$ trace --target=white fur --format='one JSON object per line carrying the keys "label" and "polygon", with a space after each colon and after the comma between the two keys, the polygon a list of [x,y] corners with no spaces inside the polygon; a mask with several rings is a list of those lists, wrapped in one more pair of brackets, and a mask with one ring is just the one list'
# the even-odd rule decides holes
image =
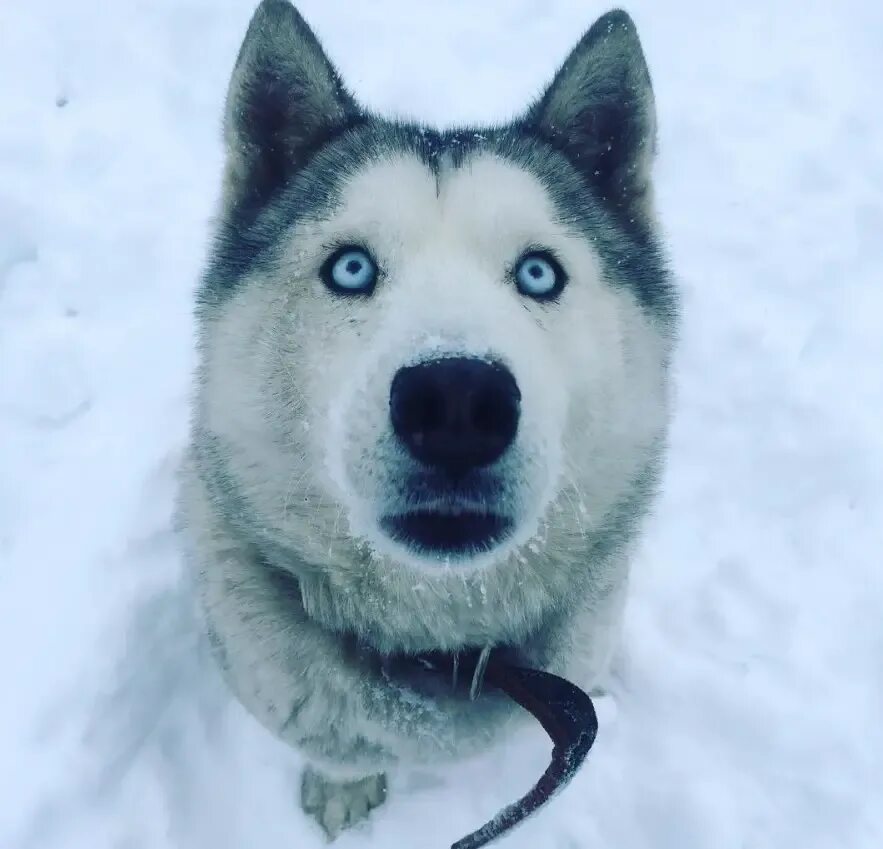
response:
{"label": "white fur", "polygon": [[[632,22],[620,11],[604,17],[583,38],[547,92],[513,129],[470,137],[396,126],[362,115],[297,12],[284,2],[265,0],[254,16],[231,83],[226,124],[228,159],[219,244],[206,280],[200,323],[202,346],[192,449],[183,473],[180,509],[207,631],[231,689],[261,722],[327,772],[357,779],[403,763],[462,756],[491,744],[521,712],[493,690],[473,702],[431,674],[428,689],[395,671],[402,655],[507,645],[522,665],[564,675],[587,690],[604,671],[616,641],[627,585],[629,546],[646,505],[666,434],[670,318],[666,272],[658,261],[647,202],[654,119],[648,74]],[[398,369],[443,355],[497,360],[512,373],[520,393],[520,417],[514,442],[482,475],[494,483],[470,495],[475,507],[514,520],[514,533],[486,552],[449,559],[415,551],[387,537],[380,518],[426,506],[425,497],[459,510],[453,488],[414,486],[416,463],[391,430],[390,389]],[[325,287],[319,270],[342,245],[358,245],[372,253],[382,273],[371,297],[342,296]],[[539,303],[517,291],[513,267],[526,250],[551,250],[570,279],[554,302]],[[353,787],[326,779],[302,800],[331,831],[350,819],[325,816]],[[568,223],[530,166],[551,178],[577,223]],[[438,153],[431,168],[409,149]],[[615,123],[593,120],[598,109]]]}
{"label": "white fur", "polygon": [[[233,423],[237,438],[254,431],[257,451],[264,442],[262,402],[248,399],[261,389],[259,381],[230,385],[237,371],[223,358],[240,356],[241,341],[266,328],[265,308],[295,313],[283,345],[292,358],[281,366],[297,378],[299,409],[290,409],[318,489],[342,510],[340,534],[366,539],[379,557],[391,558],[400,566],[433,566],[385,538],[377,525],[377,505],[384,502],[382,462],[394,451],[388,420],[388,388],[394,372],[401,366],[444,352],[500,358],[513,371],[524,398],[516,450],[523,458],[519,476],[527,493],[517,532],[509,544],[460,566],[471,568],[499,562],[542,532],[542,520],[565,483],[576,485],[580,522],[604,515],[642,450],[656,437],[664,413],[663,386],[659,366],[666,344],[628,293],[611,291],[601,277],[599,260],[584,238],[559,224],[545,191],[535,178],[503,160],[484,155],[462,169],[444,175],[438,188],[433,174],[413,157],[375,163],[348,182],[339,211],[329,221],[300,224],[291,235],[291,249],[279,259],[279,272],[290,281],[291,293],[264,292],[265,300],[249,292],[247,311],[254,314],[252,327],[241,303],[231,304],[219,329],[224,337],[211,361],[218,370],[218,385],[237,398],[236,407],[244,418]],[[372,300],[338,299],[326,291],[314,273],[332,243],[363,243],[375,253],[384,274]],[[544,244],[558,253],[571,279],[557,306],[538,305],[517,293],[509,269],[526,246]],[[218,428],[230,427],[229,397],[219,396]],[[276,446],[272,447],[271,477],[279,473]],[[278,492],[280,520],[286,495]]]}
{"label": "white fur", "polygon": [[[338,209],[328,220],[302,222],[292,229],[288,248],[280,251],[274,276],[248,280],[223,308],[207,338],[204,408],[207,425],[230,444],[232,468],[271,537],[298,549],[305,559],[358,577],[360,592],[376,595],[377,606],[401,604],[416,584],[463,598],[463,590],[485,594],[498,578],[508,587],[518,578],[536,589],[526,621],[537,623],[567,589],[530,565],[548,556],[566,558],[580,529],[592,530],[632,485],[666,422],[664,363],[668,344],[628,290],[612,288],[602,277],[600,261],[585,238],[559,222],[544,188],[532,175],[499,158],[481,154],[465,166],[436,176],[414,158],[402,156],[369,165],[348,182]],[[378,505],[384,505],[396,455],[388,422],[388,387],[396,368],[442,351],[499,357],[511,368],[522,391],[522,421],[509,464],[519,527],[510,541],[485,555],[447,565],[430,561],[385,538],[377,523]],[[379,261],[383,276],[370,300],[335,296],[322,285],[317,271],[335,243],[364,243]],[[555,251],[571,279],[555,305],[538,304],[519,294],[510,278],[511,266],[525,248],[538,243]],[[492,635],[465,632],[465,623],[450,632],[449,640]],[[386,619],[378,613],[359,625],[382,627]]]}

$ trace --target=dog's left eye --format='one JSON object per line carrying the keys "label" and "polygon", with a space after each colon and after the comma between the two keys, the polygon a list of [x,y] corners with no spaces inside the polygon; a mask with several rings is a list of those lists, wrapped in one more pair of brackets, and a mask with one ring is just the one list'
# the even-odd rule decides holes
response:
{"label": "dog's left eye", "polygon": [[519,290],[523,294],[538,299],[548,299],[557,295],[563,287],[566,281],[566,275],[558,262],[548,253],[541,251],[535,251],[526,254],[520,259],[514,270],[515,280]]}
{"label": "dog's left eye", "polygon": [[362,248],[349,246],[335,251],[324,263],[320,273],[325,284],[334,291],[343,294],[370,294],[376,284],[377,274],[377,265],[368,252]]}

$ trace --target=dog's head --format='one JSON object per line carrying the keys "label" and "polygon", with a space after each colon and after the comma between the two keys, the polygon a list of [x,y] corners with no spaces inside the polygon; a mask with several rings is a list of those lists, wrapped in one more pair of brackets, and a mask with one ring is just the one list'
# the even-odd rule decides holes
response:
{"label": "dog's head", "polygon": [[336,629],[357,631],[385,650],[517,640],[592,582],[604,589],[599,563],[624,540],[652,479],[666,423],[665,380],[674,304],[655,238],[650,173],[654,141],[654,109],[649,77],[632,21],[621,11],[606,15],[584,36],[541,99],[507,127],[441,132],[380,119],[357,106],[298,12],[284,0],[264,0],[251,24],[232,76],[225,121],[227,163],[218,236],[200,299],[204,358],[200,417],[226,494],[257,543],[297,572],[309,612]]}

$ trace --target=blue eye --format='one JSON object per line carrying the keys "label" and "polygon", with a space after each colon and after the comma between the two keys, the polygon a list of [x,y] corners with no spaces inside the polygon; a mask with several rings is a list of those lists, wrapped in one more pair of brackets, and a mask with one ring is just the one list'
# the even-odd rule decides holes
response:
{"label": "blue eye", "polygon": [[523,294],[540,300],[552,298],[560,292],[566,282],[566,275],[557,261],[549,254],[543,251],[534,251],[526,254],[520,259],[515,268],[514,275],[519,291]]}
{"label": "blue eye", "polygon": [[369,294],[373,291],[377,278],[377,267],[375,262],[365,249],[349,246],[335,251],[324,263],[320,273],[325,284],[331,289],[342,294]]}

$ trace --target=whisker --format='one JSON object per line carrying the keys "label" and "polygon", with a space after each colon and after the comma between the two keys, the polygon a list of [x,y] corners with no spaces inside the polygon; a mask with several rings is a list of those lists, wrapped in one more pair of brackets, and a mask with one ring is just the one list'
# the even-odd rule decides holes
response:
{"label": "whisker", "polygon": [[488,644],[482,650],[477,662],[470,689],[470,700],[475,700],[481,691],[489,658],[492,650],[492,646]]}

